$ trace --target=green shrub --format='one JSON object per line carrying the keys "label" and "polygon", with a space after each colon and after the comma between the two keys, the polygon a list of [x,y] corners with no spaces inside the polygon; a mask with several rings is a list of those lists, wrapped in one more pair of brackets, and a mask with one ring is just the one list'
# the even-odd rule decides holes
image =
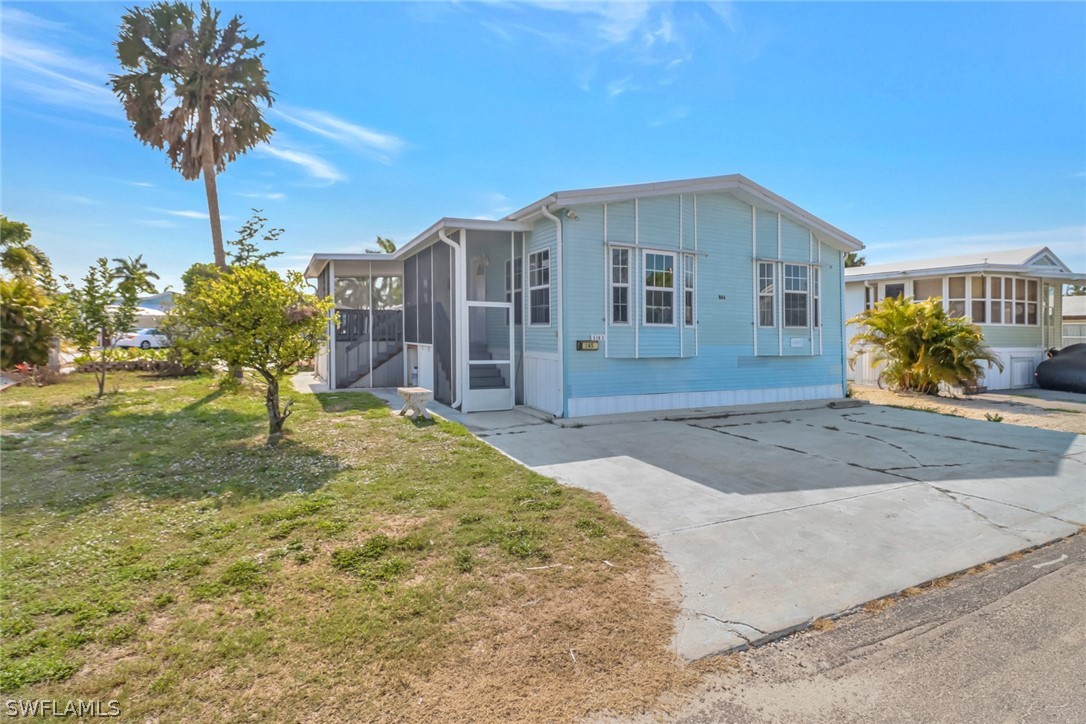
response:
{"label": "green shrub", "polygon": [[0,368],[9,369],[18,364],[45,365],[48,361],[50,347],[55,336],[49,314],[50,301],[42,290],[31,278],[17,278],[12,280],[0,279],[0,346]]}
{"label": "green shrub", "polygon": [[962,318],[948,315],[938,297],[919,302],[909,298],[885,298],[872,308],[849,320],[849,324],[862,325],[862,331],[852,338],[852,342],[872,347],[877,365],[882,364],[878,380],[894,389],[936,394],[941,383],[957,386],[969,384],[983,378],[985,370],[980,362],[988,362],[1003,370],[1003,364],[985,343],[979,327]]}

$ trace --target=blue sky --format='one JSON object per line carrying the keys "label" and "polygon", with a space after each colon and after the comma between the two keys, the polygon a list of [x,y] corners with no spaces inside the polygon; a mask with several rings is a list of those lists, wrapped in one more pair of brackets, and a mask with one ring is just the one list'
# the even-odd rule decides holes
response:
{"label": "blue sky", "polygon": [[[1083,3],[651,3],[218,3],[225,15],[237,13],[267,42],[265,63],[278,101],[268,117],[277,130],[271,143],[231,164],[219,180],[225,237],[231,238],[254,206],[283,228],[281,266],[301,268],[313,251],[362,251],[378,233],[403,243],[441,216],[498,218],[555,190],[742,173],[866,242],[869,262],[1047,243],[1078,271],[1086,269],[1086,9]],[[78,275],[98,256],[142,255],[170,284],[194,261],[210,261],[211,247],[202,182],[185,182],[160,153],[137,142],[105,84],[116,67],[112,45],[124,5],[108,3],[2,3],[2,184],[2,213],[27,223],[62,274]]]}

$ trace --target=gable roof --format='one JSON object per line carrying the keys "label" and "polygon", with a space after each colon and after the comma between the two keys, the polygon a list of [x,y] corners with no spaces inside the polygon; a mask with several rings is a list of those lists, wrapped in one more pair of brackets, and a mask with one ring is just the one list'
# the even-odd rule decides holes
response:
{"label": "gable roof", "polygon": [[845,269],[846,281],[864,281],[906,276],[911,277],[933,276],[949,273],[1001,272],[1032,273],[1049,278],[1073,279],[1084,278],[1086,275],[1073,273],[1048,247],[1041,246],[1002,250],[995,250],[955,256],[915,260],[907,260]]}
{"label": "gable roof", "polygon": [[629,185],[558,191],[548,195],[506,217],[509,221],[532,221],[541,216],[543,208],[609,203],[666,195],[704,193],[727,191],[744,201],[760,208],[772,209],[810,227],[820,234],[826,243],[842,251],[858,251],[864,248],[863,242],[740,174],[727,175]]}
{"label": "gable roof", "polygon": [[305,273],[306,278],[315,278],[329,261],[371,262],[399,260],[420,247],[436,242],[439,232],[462,229],[479,230],[529,231],[533,222],[543,215],[543,209],[613,202],[666,195],[704,193],[725,191],[758,208],[774,210],[813,229],[821,240],[836,249],[847,252],[863,250],[864,245],[861,241],[741,175],[740,174],[618,186],[559,191],[548,195],[500,220],[486,220],[443,217],[391,254],[313,254]]}

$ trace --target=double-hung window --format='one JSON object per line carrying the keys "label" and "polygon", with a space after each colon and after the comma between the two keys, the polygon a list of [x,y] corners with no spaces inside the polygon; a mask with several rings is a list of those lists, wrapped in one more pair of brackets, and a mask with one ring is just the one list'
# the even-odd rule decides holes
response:
{"label": "double-hung window", "polygon": [[644,256],[644,325],[673,325],[675,321],[675,271],[676,255],[672,253],[645,251]]}
{"label": "double-hung window", "polygon": [[783,306],[785,327],[806,327],[809,323],[809,278],[807,265],[785,263],[783,267],[784,281],[784,295]]}
{"label": "double-hung window", "polygon": [[611,302],[610,320],[612,324],[630,324],[630,248],[611,248],[610,253],[610,262]]}
{"label": "double-hung window", "polygon": [[522,324],[522,296],[520,292],[522,289],[522,260],[518,258],[514,260],[507,260],[505,263],[505,285],[506,301],[512,303],[514,310],[514,324],[518,325]]}
{"label": "double-hung window", "polygon": [[529,304],[529,325],[550,325],[550,277],[549,250],[545,249],[528,255]]}
{"label": "double-hung window", "polygon": [[[785,328],[821,327],[821,279],[820,268],[812,264],[768,261],[759,261],[757,265],[757,322],[759,327],[775,327],[783,324]],[[866,305],[874,305],[876,300],[873,290],[869,290],[865,300]],[[777,313],[777,304],[780,304],[780,318]]]}
{"label": "double-hung window", "polygon": [[1029,279],[993,276],[988,279],[988,301],[990,316],[989,323],[1008,325],[1037,325],[1039,321],[1039,282],[1035,279]]}
{"label": "double-hung window", "polygon": [[683,322],[684,326],[693,326],[695,323],[695,311],[694,307],[695,299],[695,255],[691,254],[683,254],[683,295],[684,313]]}
{"label": "double-hung window", "polygon": [[776,264],[771,262],[758,262],[758,304],[759,326],[764,327],[775,327],[775,276]]}

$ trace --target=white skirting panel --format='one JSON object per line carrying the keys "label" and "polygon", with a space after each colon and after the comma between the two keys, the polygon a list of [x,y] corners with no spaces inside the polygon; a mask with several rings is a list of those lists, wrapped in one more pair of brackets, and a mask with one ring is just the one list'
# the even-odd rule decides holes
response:
{"label": "white skirting panel", "polygon": [[840,384],[811,386],[738,390],[731,390],[616,396],[584,398],[570,398],[569,403],[569,417],[579,417],[620,413],[772,403],[820,399],[834,399],[844,397],[844,392]]}
{"label": "white skirting panel", "polygon": [[561,381],[561,368],[557,354],[531,352],[525,351],[523,357],[523,379],[525,404],[541,411],[558,416],[562,416]]}
{"label": "white skirting panel", "polygon": [[1034,374],[1037,365],[1045,359],[1045,351],[1038,348],[992,348],[1003,363],[1004,367],[1002,373],[996,366],[991,366],[987,371],[982,384],[990,390],[1003,390],[1036,386]]}

